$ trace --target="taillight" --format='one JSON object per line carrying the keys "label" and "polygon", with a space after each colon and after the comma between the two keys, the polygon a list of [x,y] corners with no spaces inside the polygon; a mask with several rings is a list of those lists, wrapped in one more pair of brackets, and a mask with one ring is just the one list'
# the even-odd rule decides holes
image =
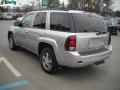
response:
{"label": "taillight", "polygon": [[75,51],[76,49],[76,37],[75,36],[71,36],[69,37],[68,37],[65,43],[65,50],[70,51]]}
{"label": "taillight", "polygon": [[109,34],[108,46],[109,45],[111,44],[111,34]]}

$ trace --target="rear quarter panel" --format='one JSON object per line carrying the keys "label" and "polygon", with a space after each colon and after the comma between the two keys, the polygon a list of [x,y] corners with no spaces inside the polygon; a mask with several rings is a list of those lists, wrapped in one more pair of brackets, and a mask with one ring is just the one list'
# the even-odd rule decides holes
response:
{"label": "rear quarter panel", "polygon": [[48,30],[46,34],[46,38],[47,36],[46,40],[49,40],[46,42],[48,42],[53,46],[55,54],[56,54],[56,58],[57,58],[59,64],[63,63],[64,61],[62,57],[64,57],[63,53],[64,55],[64,53],[69,51],[65,51],[65,50],[64,46],[66,41],[69,36],[71,36],[75,35],[75,33],[71,33],[65,32],[54,31]]}

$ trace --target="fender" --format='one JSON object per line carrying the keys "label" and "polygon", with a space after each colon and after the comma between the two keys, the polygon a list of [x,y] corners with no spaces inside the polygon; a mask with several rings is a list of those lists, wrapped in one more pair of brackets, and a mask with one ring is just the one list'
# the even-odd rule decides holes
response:
{"label": "fender", "polygon": [[[45,37],[41,37],[39,38],[38,39],[38,43],[41,43],[41,42],[46,43],[52,46],[55,51],[58,49],[58,46],[55,40],[50,38]],[[38,45],[39,45],[40,44],[38,44]]]}

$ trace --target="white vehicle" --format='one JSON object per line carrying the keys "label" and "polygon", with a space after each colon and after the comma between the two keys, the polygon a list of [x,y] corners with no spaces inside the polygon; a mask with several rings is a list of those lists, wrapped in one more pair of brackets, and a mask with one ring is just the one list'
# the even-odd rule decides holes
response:
{"label": "white vehicle", "polygon": [[13,50],[14,50],[19,46],[20,46],[36,54],[40,57],[41,65],[44,71],[48,73],[53,73],[57,70],[58,66],[65,66],[75,68],[83,67],[94,64],[99,64],[103,63],[110,57],[112,53],[111,38],[108,32],[107,33],[107,28],[103,21],[102,17],[96,14],[82,11],[75,11],[71,10],[67,11],[51,10],[46,10],[44,11],[37,11],[31,12],[27,14],[19,21],[19,20],[15,22],[13,26],[12,25],[8,32],[9,47]]}
{"label": "white vehicle", "polygon": [[3,19],[8,20],[14,19],[13,18],[11,13],[10,13],[3,13]]}

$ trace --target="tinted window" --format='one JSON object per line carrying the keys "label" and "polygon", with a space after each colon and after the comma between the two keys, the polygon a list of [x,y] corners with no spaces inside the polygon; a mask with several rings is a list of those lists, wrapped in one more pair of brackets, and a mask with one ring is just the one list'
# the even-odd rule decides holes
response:
{"label": "tinted window", "polygon": [[34,15],[34,13],[30,13],[32,14],[28,14],[23,18],[22,22],[21,22],[23,27],[31,27],[32,22]]}
{"label": "tinted window", "polygon": [[50,28],[51,30],[60,31],[66,31],[64,32],[69,31],[70,31],[70,26],[69,22],[70,22],[69,18],[69,14],[67,13],[62,13],[54,12],[50,14]]}
{"label": "tinted window", "polygon": [[96,15],[86,14],[73,13],[73,15],[72,13],[75,22],[76,32],[106,32],[107,30],[107,29],[102,18],[102,17]]}
{"label": "tinted window", "polygon": [[46,12],[40,12],[36,14],[35,20],[33,26],[35,28],[40,28],[45,29],[46,23]]}

